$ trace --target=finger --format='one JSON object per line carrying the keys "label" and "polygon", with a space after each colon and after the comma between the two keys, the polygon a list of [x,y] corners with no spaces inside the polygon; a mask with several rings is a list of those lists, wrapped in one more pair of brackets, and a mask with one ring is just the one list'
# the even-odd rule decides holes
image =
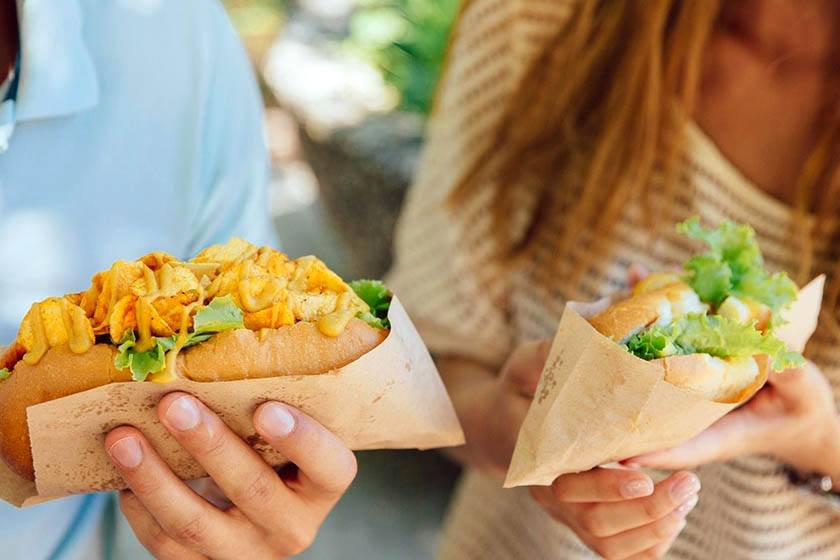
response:
{"label": "finger", "polygon": [[632,263],[628,269],[627,273],[627,277],[628,283],[631,288],[650,275],[650,271],[645,267],[637,263]]}
{"label": "finger", "polygon": [[[180,392],[167,394],[161,401],[158,410],[163,423],[184,448],[201,464],[229,501],[237,507],[233,516],[242,515],[268,535],[273,546],[287,550],[301,551],[310,544],[328,509],[321,507],[312,507],[300,499],[259,455],[224,424],[218,416],[192,395]],[[330,461],[330,457],[322,455],[313,460]],[[288,429],[288,423],[276,428],[282,430]]]}
{"label": "finger", "polygon": [[204,499],[219,509],[225,511],[235,506],[213,480],[210,476],[195,480],[186,481],[187,486]]}
{"label": "finger", "polygon": [[137,429],[129,426],[123,426],[112,431],[105,437],[105,445],[109,455],[122,476],[135,495],[164,530],[179,543],[207,555],[228,557],[235,553],[235,542],[242,537],[235,522],[201,498],[185,485],[169,468]]}
{"label": "finger", "polygon": [[120,492],[119,497],[120,508],[125,517],[139,541],[149,553],[159,560],[182,560],[203,559],[207,557],[181,545],[168,535],[135,495],[131,491],[125,490]]}
{"label": "finger", "polygon": [[555,499],[561,502],[579,503],[590,502],[610,502],[650,496],[654,490],[654,484],[650,477],[644,473],[621,469],[596,468],[582,473],[570,474],[560,476],[551,484],[551,493]]}
{"label": "finger", "polygon": [[642,560],[659,559],[664,558],[673,545],[675,541],[686,525],[686,521],[684,519],[683,522],[678,525],[676,530],[672,536],[653,547],[641,552],[628,557],[627,560]]}
{"label": "finger", "polygon": [[741,408],[728,414],[697,436],[675,448],[641,455],[626,460],[621,463],[630,466],[642,466],[651,468],[672,470],[693,468],[707,463],[726,460],[739,455],[751,454],[761,441],[765,430],[773,428],[776,424],[768,424],[747,408]]}
{"label": "finger", "polygon": [[260,435],[281,454],[299,468],[297,479],[287,483],[292,490],[308,499],[322,501],[331,507],[347,489],[354,479],[357,471],[357,465],[355,456],[336,435],[326,429],[306,414],[292,407],[276,402],[268,402],[260,406],[255,413],[254,424]]}
{"label": "finger", "polygon": [[697,476],[689,472],[678,472],[657,484],[654,492],[651,496],[617,502],[603,502],[585,505],[580,515],[579,525],[590,534],[600,538],[613,536],[628,530],[644,526],[658,520],[675,511],[687,513],[696,505],[701,483]]}
{"label": "finger", "polygon": [[607,558],[614,559],[627,559],[671,539],[683,529],[686,523],[683,515],[674,512],[650,524],[624,532],[608,538],[597,541],[595,548],[596,552]]}
{"label": "finger", "polygon": [[786,408],[796,410],[812,410],[817,401],[831,409],[835,408],[831,390],[831,386],[826,377],[816,365],[809,361],[801,368],[786,370],[781,372],[769,371],[768,383],[776,393],[782,397]]}
{"label": "finger", "polygon": [[506,376],[520,394],[530,399],[535,393],[542,372],[550,352],[552,341],[548,339],[544,340],[528,342],[516,348],[508,359],[504,369]]}

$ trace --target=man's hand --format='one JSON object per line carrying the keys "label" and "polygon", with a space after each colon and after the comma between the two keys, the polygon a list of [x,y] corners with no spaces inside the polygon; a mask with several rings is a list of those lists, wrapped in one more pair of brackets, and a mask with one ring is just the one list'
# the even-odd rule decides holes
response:
{"label": "man's hand", "polygon": [[120,493],[120,506],[141,543],[157,558],[173,559],[208,558],[275,558],[292,556],[308,548],[325,518],[356,476],[355,456],[338,438],[302,412],[280,403],[268,402],[259,407],[254,416],[254,426],[263,439],[291,461],[296,468],[283,469],[281,476],[200,401],[186,393],[172,393],[163,398],[157,412],[166,427],[178,441],[206,470],[233,506],[228,509],[219,509],[197,494],[174,474],[137,429],[127,426],[117,428],[106,435],[105,444],[111,458],[131,489]]}

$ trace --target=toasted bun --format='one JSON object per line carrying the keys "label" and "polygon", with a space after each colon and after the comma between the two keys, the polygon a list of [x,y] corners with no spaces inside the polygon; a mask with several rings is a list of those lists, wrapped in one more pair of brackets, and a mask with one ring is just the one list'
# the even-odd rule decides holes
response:
{"label": "toasted bun", "polygon": [[14,472],[30,480],[34,480],[33,464],[30,446],[26,411],[27,407],[101,386],[113,382],[131,380],[130,372],[117,370],[113,364],[116,349],[111,345],[97,344],[84,354],[73,354],[66,345],[50,349],[35,367],[22,362],[17,362],[11,376],[0,383],[0,456]]}
{"label": "toasted bun", "polygon": [[[738,402],[750,394],[766,379],[767,367],[766,360],[759,357],[721,359],[705,354],[690,354],[653,360],[662,364],[665,370],[665,380],[671,384],[697,392],[711,400],[725,403]],[[590,322],[597,331],[617,342],[624,343],[634,334],[656,323],[668,325],[674,317],[690,312],[701,312],[705,308],[697,295],[690,286],[681,281],[677,281],[660,288],[636,295],[616,303],[592,318]]]}
{"label": "toasted bun", "polygon": [[[352,319],[339,337],[328,337],[322,334],[313,323],[301,322],[294,325],[255,332],[245,329],[223,332],[207,341],[183,351],[178,357],[179,375],[194,381],[222,381],[275,376],[320,374],[348,364],[374,348],[384,340],[388,331],[374,329],[358,319]],[[0,456],[15,473],[34,481],[34,474],[26,412],[27,407],[91,389],[113,382],[131,381],[129,370],[117,370],[113,365],[116,349],[113,345],[97,344],[84,354],[74,354],[65,346],[51,348],[34,367],[18,361],[10,377],[0,383]]]}
{"label": "toasted bun", "polygon": [[657,322],[668,325],[675,314],[691,311],[701,311],[703,307],[697,295],[690,286],[682,282],[676,282],[659,289],[636,295],[616,303],[597,315],[591,318],[590,322],[598,332],[618,342],[624,342],[634,334]]}
{"label": "toasted bun", "polygon": [[256,332],[246,329],[239,329],[218,334],[208,341],[187,350],[181,355],[180,375],[194,381],[222,381],[279,376],[320,374],[343,366],[355,360],[381,343],[388,332],[375,329],[355,317],[338,337],[329,337],[321,334],[316,325],[310,322],[300,322],[290,326]]}
{"label": "toasted bun", "polygon": [[754,357],[721,359],[705,354],[693,354],[662,358],[654,361],[662,364],[665,370],[665,380],[674,385],[694,391],[713,401],[724,403],[734,403],[739,402],[751,394],[766,379],[767,369],[766,360]]}

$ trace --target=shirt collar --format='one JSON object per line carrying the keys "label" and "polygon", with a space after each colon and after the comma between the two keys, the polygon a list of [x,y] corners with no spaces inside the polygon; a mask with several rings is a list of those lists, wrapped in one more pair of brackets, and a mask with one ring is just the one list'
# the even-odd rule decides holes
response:
{"label": "shirt collar", "polygon": [[78,0],[18,0],[18,11],[21,22],[21,70],[19,88],[15,105],[15,118],[17,122],[72,114],[92,108],[99,102],[99,88],[94,64],[82,35],[82,15]]}

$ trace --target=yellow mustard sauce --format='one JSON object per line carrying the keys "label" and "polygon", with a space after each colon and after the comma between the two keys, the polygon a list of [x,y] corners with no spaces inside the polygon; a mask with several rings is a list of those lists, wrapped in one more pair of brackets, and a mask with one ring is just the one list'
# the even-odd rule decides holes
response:
{"label": "yellow mustard sauce", "polygon": [[346,309],[337,311],[321,316],[317,322],[317,326],[320,332],[326,336],[335,337],[339,336],[344,330],[351,319],[355,316],[356,312],[352,310]]}
{"label": "yellow mustard sauce", "polygon": [[44,327],[41,315],[41,303],[35,303],[31,310],[31,317],[34,340],[33,347],[24,355],[22,359],[26,364],[31,365],[37,364],[49,348],[46,331]]}
{"label": "yellow mustard sauce", "polygon": [[94,340],[92,334],[92,329],[89,321],[83,309],[72,305],[64,299],[62,307],[62,313],[65,325],[68,335],[68,344],[71,351],[76,354],[82,354],[86,352],[93,346]]}

